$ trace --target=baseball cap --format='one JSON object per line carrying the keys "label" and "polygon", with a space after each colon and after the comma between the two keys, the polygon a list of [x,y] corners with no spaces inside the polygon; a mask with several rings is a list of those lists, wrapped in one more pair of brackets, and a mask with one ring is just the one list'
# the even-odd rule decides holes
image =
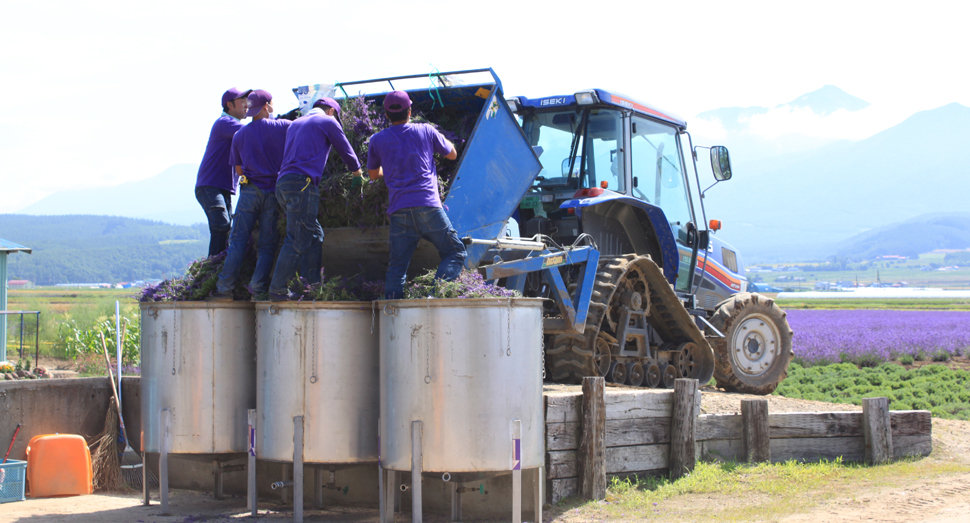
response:
{"label": "baseball cap", "polygon": [[250,103],[250,107],[246,114],[247,117],[252,117],[258,114],[268,102],[272,101],[272,95],[267,91],[259,89],[261,90],[255,90],[250,93],[248,97]]}
{"label": "baseball cap", "polygon": [[395,112],[399,112],[408,109],[411,105],[411,101],[408,95],[405,91],[396,90],[387,94],[383,102],[383,106],[386,111]]}
{"label": "baseball cap", "polygon": [[230,101],[240,98],[248,97],[252,90],[241,90],[234,87],[226,91],[222,96],[222,103],[223,105]]}
{"label": "baseball cap", "polygon": [[340,105],[332,98],[324,97],[317,100],[312,104],[314,108],[318,107],[322,108],[327,106],[336,110],[336,116],[339,117],[340,115]]}

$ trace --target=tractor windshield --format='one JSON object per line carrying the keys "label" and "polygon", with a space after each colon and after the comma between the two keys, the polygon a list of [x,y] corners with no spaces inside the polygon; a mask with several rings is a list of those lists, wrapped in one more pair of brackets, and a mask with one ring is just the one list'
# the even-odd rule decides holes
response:
{"label": "tractor windshield", "polygon": [[600,187],[619,192],[625,191],[621,152],[623,135],[622,116],[619,111],[606,108],[581,108],[574,107],[556,111],[530,113],[524,117],[522,123],[523,130],[538,154],[543,167],[535,184],[540,187]]}

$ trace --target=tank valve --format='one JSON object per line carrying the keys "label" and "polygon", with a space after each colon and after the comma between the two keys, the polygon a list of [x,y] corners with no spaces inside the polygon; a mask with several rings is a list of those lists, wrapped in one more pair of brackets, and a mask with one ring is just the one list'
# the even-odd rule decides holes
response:
{"label": "tank valve", "polygon": [[271,484],[271,488],[272,490],[276,490],[281,488],[290,487],[293,485],[293,481],[289,480],[287,481],[279,481]]}
{"label": "tank valve", "polygon": [[472,487],[465,487],[463,486],[456,489],[458,493],[476,493],[484,495],[488,495],[488,491],[484,487],[484,482],[477,487],[478,488]]}

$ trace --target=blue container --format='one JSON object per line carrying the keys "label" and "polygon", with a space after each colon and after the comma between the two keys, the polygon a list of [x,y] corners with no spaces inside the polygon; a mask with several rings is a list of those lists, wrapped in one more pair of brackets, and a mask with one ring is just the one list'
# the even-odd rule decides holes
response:
{"label": "blue container", "polygon": [[15,501],[25,501],[25,473],[27,464],[25,461],[9,460],[6,463],[0,464],[0,503],[5,503]]}

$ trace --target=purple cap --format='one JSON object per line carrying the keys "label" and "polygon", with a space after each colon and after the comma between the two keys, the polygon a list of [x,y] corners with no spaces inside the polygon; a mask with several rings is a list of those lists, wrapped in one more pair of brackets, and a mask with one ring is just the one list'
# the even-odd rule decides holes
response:
{"label": "purple cap", "polygon": [[248,97],[252,90],[247,90],[243,91],[234,87],[226,91],[222,96],[222,104],[224,105],[230,101],[237,99],[242,98]]}
{"label": "purple cap", "polygon": [[387,94],[383,102],[383,106],[386,111],[395,112],[400,112],[408,109],[411,105],[411,101],[408,95],[405,91],[396,90]]}
{"label": "purple cap", "polygon": [[247,117],[252,117],[258,114],[268,102],[272,101],[272,95],[267,91],[259,89],[261,90],[254,90],[249,94],[248,99],[250,103],[250,107],[246,114]]}
{"label": "purple cap", "polygon": [[332,108],[336,110],[336,117],[340,117],[340,105],[332,98],[324,97],[317,100],[312,104],[314,108],[320,107],[321,108],[328,107]]}

